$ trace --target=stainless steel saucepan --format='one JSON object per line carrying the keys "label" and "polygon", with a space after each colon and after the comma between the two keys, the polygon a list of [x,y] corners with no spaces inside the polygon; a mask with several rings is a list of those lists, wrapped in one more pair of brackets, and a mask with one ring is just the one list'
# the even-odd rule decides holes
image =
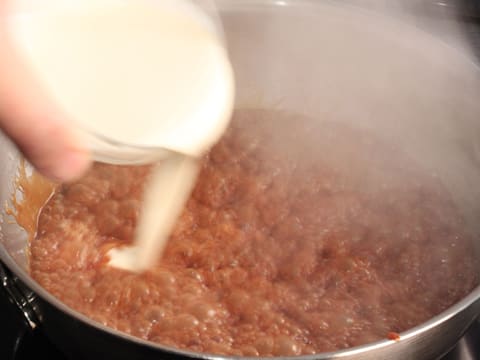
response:
{"label": "stainless steel saucepan", "polygon": [[[390,142],[398,143],[428,171],[435,173],[449,189],[467,221],[468,230],[474,235],[480,257],[480,70],[461,46],[454,48],[412,26],[396,20],[330,1],[274,0],[217,0],[237,78],[237,107],[281,108],[307,115],[316,121],[337,121],[369,129]],[[0,236],[0,259],[6,266],[0,274],[3,285],[32,326],[42,327],[46,334],[68,354],[80,359],[141,359],[194,357],[222,359],[226,358],[176,350],[138,339],[105,327],[72,310],[48,293],[29,276],[27,269],[27,236],[17,225],[10,223],[8,215],[3,214]],[[302,357],[302,359],[435,359],[450,349],[480,314],[480,286],[464,299],[431,320],[401,334],[400,341],[385,340],[341,351]],[[0,176],[0,203],[7,203],[14,190],[14,179],[20,160],[19,153],[6,138],[0,139],[0,157],[2,165]]]}

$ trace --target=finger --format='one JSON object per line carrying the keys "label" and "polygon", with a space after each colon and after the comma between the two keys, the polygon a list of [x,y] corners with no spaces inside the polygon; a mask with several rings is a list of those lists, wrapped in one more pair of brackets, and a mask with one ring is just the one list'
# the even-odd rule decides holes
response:
{"label": "finger", "polygon": [[67,117],[57,108],[30,71],[8,42],[8,38],[0,33],[0,95],[0,128],[16,143],[20,150],[36,169],[46,176],[59,181],[70,181],[82,175],[90,164],[90,157],[85,143],[75,128],[67,121]]}

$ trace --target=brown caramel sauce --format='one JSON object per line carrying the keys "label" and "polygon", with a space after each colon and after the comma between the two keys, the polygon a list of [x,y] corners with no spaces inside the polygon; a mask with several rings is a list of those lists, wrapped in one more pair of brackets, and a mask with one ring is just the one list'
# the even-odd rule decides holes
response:
{"label": "brown caramel sauce", "polygon": [[19,165],[17,174],[14,180],[14,190],[10,198],[10,203],[5,204],[5,213],[13,218],[13,222],[17,224],[25,230],[28,234],[29,242],[34,239],[36,233],[38,218],[42,208],[48,201],[53,194],[57,185],[34,170],[29,176],[27,173],[27,166],[25,160],[22,160]]}

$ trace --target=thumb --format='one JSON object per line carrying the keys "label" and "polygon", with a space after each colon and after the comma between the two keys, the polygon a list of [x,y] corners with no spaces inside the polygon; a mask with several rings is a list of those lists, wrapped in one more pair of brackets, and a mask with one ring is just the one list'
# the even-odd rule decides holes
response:
{"label": "thumb", "polygon": [[15,143],[26,158],[40,173],[56,181],[70,181],[82,175],[90,165],[90,157],[86,144],[74,126],[70,125],[66,117],[49,98],[29,69],[11,46],[5,33],[0,34],[0,93],[0,127],[7,136]]}

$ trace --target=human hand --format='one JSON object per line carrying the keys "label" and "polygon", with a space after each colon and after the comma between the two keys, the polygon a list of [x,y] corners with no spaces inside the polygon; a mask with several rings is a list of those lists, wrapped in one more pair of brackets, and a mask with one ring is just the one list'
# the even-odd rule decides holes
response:
{"label": "human hand", "polygon": [[[57,181],[70,181],[82,175],[90,164],[89,152],[85,143],[77,131],[67,120],[68,119],[47,95],[24,62],[11,45],[5,29],[0,26],[0,128],[18,147],[27,160],[43,175]],[[0,22],[2,9],[0,5]]]}

